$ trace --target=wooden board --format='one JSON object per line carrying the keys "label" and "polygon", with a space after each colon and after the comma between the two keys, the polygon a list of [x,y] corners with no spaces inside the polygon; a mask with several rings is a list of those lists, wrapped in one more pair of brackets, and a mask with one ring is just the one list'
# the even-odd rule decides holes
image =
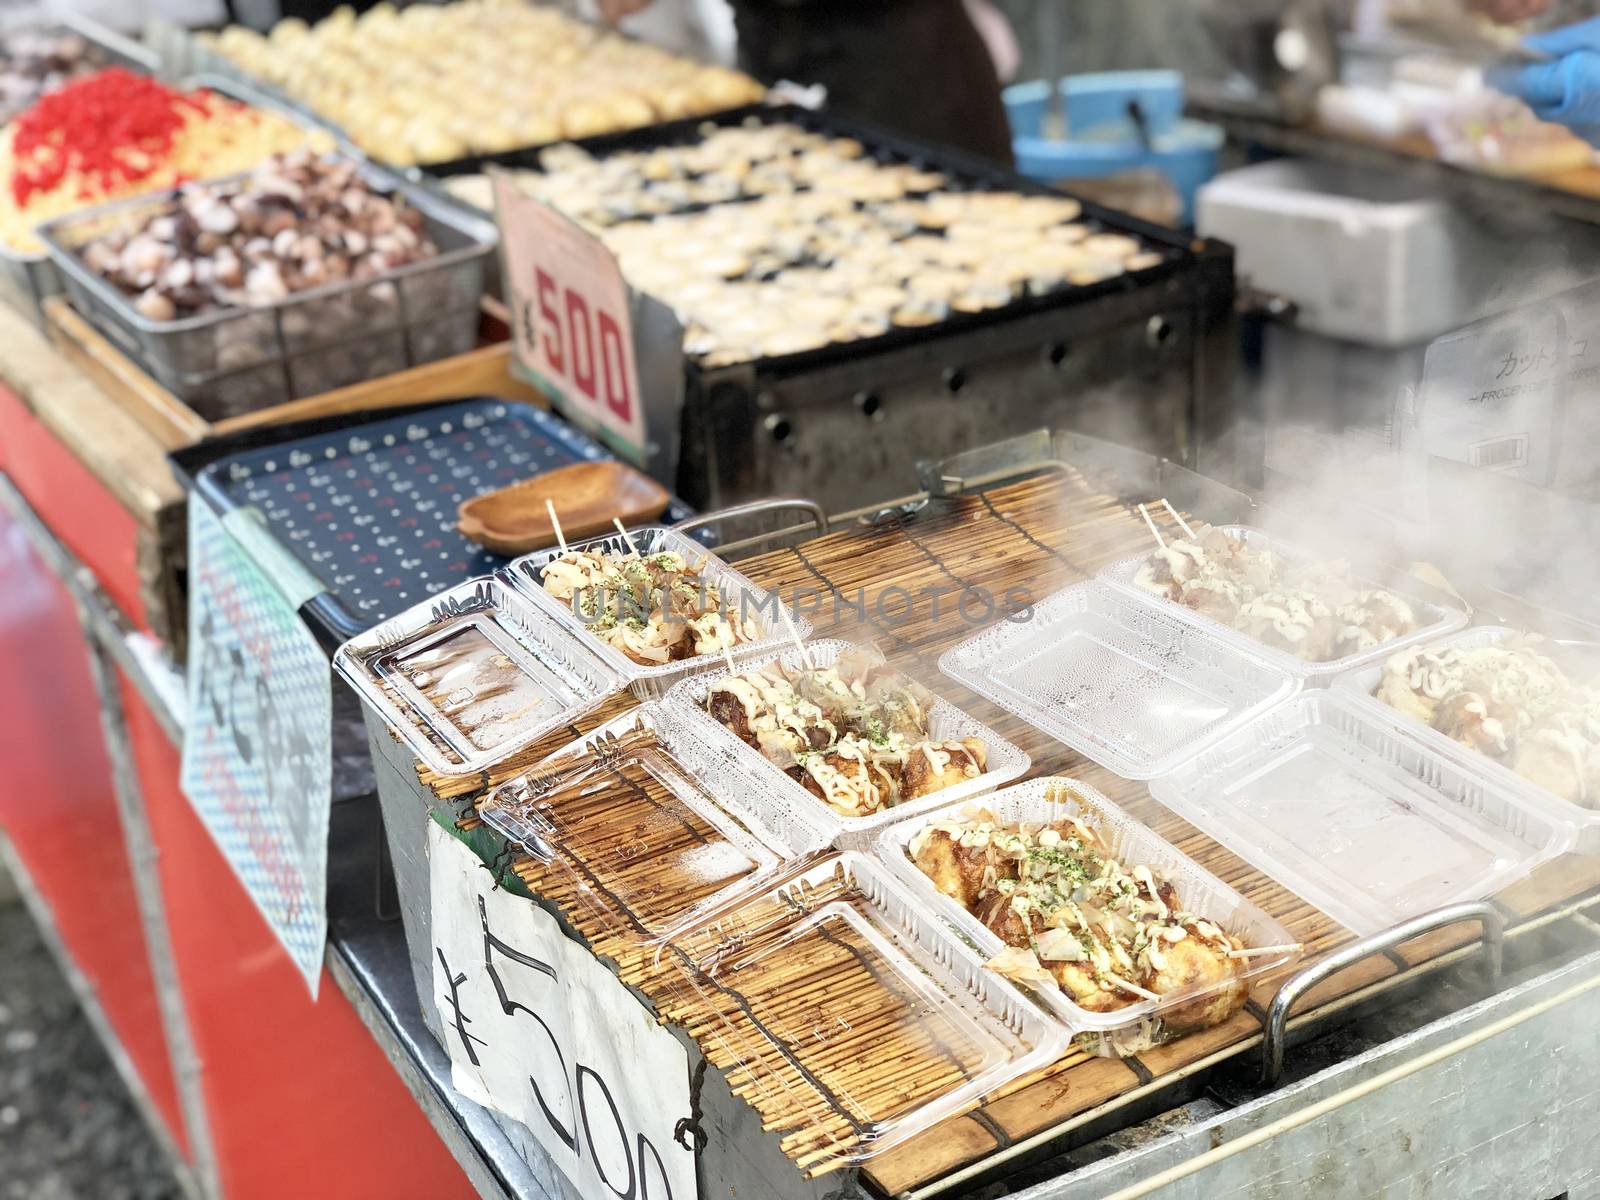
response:
{"label": "wooden board", "polygon": [[[1063,773],[1089,782],[1277,919],[1307,945],[1306,963],[1351,940],[1354,935],[1155,802],[1144,785],[1122,780],[937,673],[937,655],[970,635],[973,627],[959,617],[954,598],[966,587],[987,589],[997,596],[1019,586],[1035,601],[1150,543],[1141,519],[1129,504],[1100,494],[1072,472],[1014,484],[931,507],[919,517],[872,528],[854,528],[741,562],[739,568],[759,584],[793,598],[802,587],[850,603],[865,600],[865,613],[828,604],[810,614],[817,636],[874,642],[899,667],[980,719],[1033,755],[1033,775]],[[1264,1011],[1283,976],[1257,982],[1247,1008],[1226,1024],[1123,1059],[1096,1058],[1077,1051],[991,1100],[975,1114],[957,1117],[867,1162],[862,1174],[888,1196],[910,1190],[1189,1070],[1215,1055],[1245,1050],[1259,1041]],[[638,949],[595,913],[592,899],[571,874],[524,859],[511,867],[537,893],[561,907],[598,954],[615,962],[621,975],[676,1020],[685,1018],[685,1006],[667,963]],[[1316,988],[1301,1008],[1314,1007],[1384,980],[1474,940],[1477,930],[1463,925],[1411,943],[1395,956],[1365,960]],[[1550,864],[1498,899],[1513,919],[1527,917],[1600,887],[1600,860],[1568,858]],[[464,824],[475,824],[474,810],[488,785],[507,779],[635,702],[621,696],[590,718],[575,724],[481,778],[450,782],[423,777],[437,793],[457,800]],[[927,600],[930,587],[944,590],[938,618]],[[902,593],[924,598],[905,617]],[[876,600],[894,598],[880,613]]]}
{"label": "wooden board", "polygon": [[211,423],[162,386],[71,307],[65,297],[53,297],[44,306],[49,335],[63,356],[122,405],[126,412],[168,450],[182,449],[205,439],[250,429],[328,416],[479,395],[491,395],[548,407],[544,393],[512,375],[510,342],[500,341],[462,354],[323,393]]}
{"label": "wooden board", "polygon": [[0,380],[15,393],[41,423],[79,459],[144,527],[155,531],[161,509],[182,499],[183,493],[166,464],[164,445],[103,388],[54,347],[37,326],[11,307],[0,303]]}

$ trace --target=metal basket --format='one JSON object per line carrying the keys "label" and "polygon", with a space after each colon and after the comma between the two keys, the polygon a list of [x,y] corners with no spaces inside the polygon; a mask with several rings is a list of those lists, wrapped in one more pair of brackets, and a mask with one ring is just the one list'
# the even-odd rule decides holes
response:
{"label": "metal basket", "polygon": [[[153,321],[137,313],[131,299],[82,263],[75,249],[111,222],[130,222],[171,205],[171,192],[118,201],[49,222],[38,230],[76,308],[160,383],[210,421],[220,420],[468,351],[475,345],[486,264],[499,240],[495,227],[361,160],[355,162],[364,179],[380,190],[399,194],[422,215],[426,233],[440,248],[439,254],[369,280],[348,281],[299,293],[269,306],[229,309],[167,321]],[[247,177],[247,172],[205,182],[218,185]]]}

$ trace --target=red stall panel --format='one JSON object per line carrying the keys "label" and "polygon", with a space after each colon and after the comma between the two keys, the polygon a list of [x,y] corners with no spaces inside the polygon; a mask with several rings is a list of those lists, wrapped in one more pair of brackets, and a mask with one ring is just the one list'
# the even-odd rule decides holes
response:
{"label": "red stall panel", "polygon": [[99,719],[99,703],[89,665],[87,645],[68,593],[32,550],[20,528],[0,512],[0,782],[0,822],[50,910],[61,940],[88,981],[176,1144],[188,1151],[176,1090]]}
{"label": "red stall panel", "polygon": [[0,385],[0,466],[61,541],[91,570],[119,608],[135,623],[146,626],[137,566],[138,523],[86,467],[36,419],[15,394]]}
{"label": "red stall panel", "polygon": [[324,972],[316,1003],[178,787],[180,758],[132,686],[123,681],[124,702],[152,830],[159,845],[163,893],[190,1026],[201,1061],[211,1133],[227,1200],[279,1200],[286,1196],[348,1200],[450,1200],[477,1194],[346,999]]}

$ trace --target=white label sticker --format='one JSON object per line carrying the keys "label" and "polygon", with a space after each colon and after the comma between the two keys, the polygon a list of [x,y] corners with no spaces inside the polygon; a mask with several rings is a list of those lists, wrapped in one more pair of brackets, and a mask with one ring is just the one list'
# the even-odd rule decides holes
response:
{"label": "white label sticker", "polygon": [[429,841],[435,1001],[446,1039],[455,1087],[472,1100],[523,1123],[582,1196],[691,1200],[697,1195],[695,1157],[675,1140],[676,1123],[690,1114],[687,1052],[592,954],[567,938],[551,916],[526,899],[497,889],[471,849],[430,820]]}
{"label": "white label sticker", "polygon": [[198,496],[189,502],[189,715],[184,738],[181,786],[229,864],[303,975],[314,998],[320,979],[326,933],[326,846],[331,797],[331,682],[327,658],[298,616],[296,608]]}

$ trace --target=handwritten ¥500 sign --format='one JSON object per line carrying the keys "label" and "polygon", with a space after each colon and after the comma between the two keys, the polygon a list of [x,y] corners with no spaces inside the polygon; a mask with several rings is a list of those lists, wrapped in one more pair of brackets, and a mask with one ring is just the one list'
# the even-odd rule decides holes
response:
{"label": "handwritten \u00a5500 sign", "polygon": [[677,1122],[691,1114],[687,1052],[597,959],[562,933],[554,918],[526,899],[495,888],[470,849],[431,820],[429,836],[433,993],[457,1089],[472,1100],[521,1122],[581,1196],[627,1200],[693,1200],[697,1196],[695,1155],[678,1140]]}
{"label": "handwritten \u00a5500 sign", "polygon": [[643,464],[646,456],[646,427],[635,356],[629,292],[615,258],[602,244],[565,217],[524,192],[508,175],[495,173],[494,184],[505,266],[504,281],[512,316],[514,343],[518,361],[555,395],[565,416],[599,432],[612,447]]}

